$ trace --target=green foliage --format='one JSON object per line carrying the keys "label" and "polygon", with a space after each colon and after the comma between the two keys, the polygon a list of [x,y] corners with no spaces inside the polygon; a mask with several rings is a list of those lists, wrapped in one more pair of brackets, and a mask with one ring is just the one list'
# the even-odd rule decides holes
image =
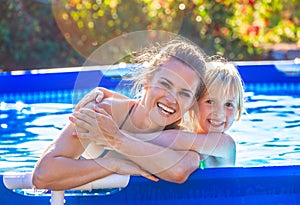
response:
{"label": "green foliage", "polygon": [[230,22],[230,26],[237,36],[239,40],[246,45],[248,58],[251,58],[254,54],[258,55],[271,44],[282,43],[282,42],[300,44],[300,6],[297,0],[254,0],[250,1],[242,1],[238,4],[234,4],[234,15]]}
{"label": "green foliage", "polygon": [[219,53],[232,60],[251,60],[262,59],[262,54],[270,45],[283,42],[287,43],[300,44],[300,6],[297,0],[51,0],[7,0],[1,4],[0,12],[0,58],[2,63],[0,69],[20,69],[43,67],[62,67],[80,65],[97,48],[112,39],[126,33],[143,30],[163,30],[181,34],[199,44],[204,51],[211,55]]}
{"label": "green foliage", "polygon": [[182,17],[184,12],[173,8],[178,8],[179,4],[172,0],[165,0],[161,6],[162,1],[144,0],[97,0],[93,1],[83,0],[62,0],[53,4],[53,10],[59,27],[68,41],[73,47],[76,50],[84,56],[87,57],[98,47],[108,41],[125,33],[144,30],[155,29],[153,30],[178,31],[182,23]]}
{"label": "green foliage", "polygon": [[14,70],[21,69],[44,68],[60,66],[71,66],[79,63],[84,60],[81,56],[76,53],[72,48],[64,39],[57,27],[55,20],[52,15],[50,4],[41,3],[37,1],[28,0],[24,1],[20,0],[8,0],[1,2],[0,13],[0,59],[1,61],[0,70]]}

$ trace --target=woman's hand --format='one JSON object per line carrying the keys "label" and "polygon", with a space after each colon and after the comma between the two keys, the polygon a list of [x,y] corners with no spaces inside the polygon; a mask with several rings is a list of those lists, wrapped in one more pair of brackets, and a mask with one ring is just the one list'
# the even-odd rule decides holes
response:
{"label": "woman's hand", "polygon": [[99,87],[97,87],[87,94],[79,101],[77,105],[76,105],[74,110],[77,111],[82,108],[86,107],[90,107],[87,105],[92,105],[92,107],[97,103],[101,102],[105,96],[105,92],[109,90]]}
{"label": "woman's hand", "polygon": [[83,108],[73,114],[74,118],[69,119],[76,125],[76,134],[79,138],[84,139],[88,139],[104,146],[112,148],[117,144],[118,144],[120,139],[124,136],[120,131],[117,125],[109,114],[103,109],[97,107],[97,113],[93,110]]}
{"label": "woman's hand", "polygon": [[150,180],[157,182],[159,179],[156,177],[152,175],[133,162],[128,160],[117,158],[110,158],[117,160],[113,163],[116,165],[115,172],[122,175],[137,175],[142,176]]}
{"label": "woman's hand", "polygon": [[75,111],[77,111],[81,108],[88,107],[92,102],[94,106],[96,103],[100,103],[105,98],[111,98],[111,97],[119,99],[128,99],[128,97],[108,89],[101,87],[97,87],[83,97],[75,107]]}

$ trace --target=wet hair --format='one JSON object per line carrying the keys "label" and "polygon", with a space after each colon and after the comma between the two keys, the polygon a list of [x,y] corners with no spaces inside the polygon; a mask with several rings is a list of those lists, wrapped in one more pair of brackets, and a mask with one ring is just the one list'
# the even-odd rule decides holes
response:
{"label": "wet hair", "polygon": [[224,92],[225,97],[229,92],[233,91],[236,98],[237,112],[237,117],[236,121],[240,119],[244,109],[244,84],[236,66],[220,56],[213,56],[206,59],[207,63],[207,68],[205,76],[205,83],[206,87],[205,92],[203,92],[204,95],[208,93],[209,95],[209,90],[216,87],[222,92]]}
{"label": "wet hair", "polygon": [[206,67],[204,54],[200,48],[189,41],[185,39],[179,37],[164,44],[157,44],[150,47],[142,50],[134,54],[132,60],[132,64],[137,65],[136,69],[131,78],[134,83],[133,90],[136,94],[140,94],[146,81],[147,76],[153,76],[160,66],[172,58],[175,58],[180,61],[187,65],[196,72],[199,78],[200,82],[198,86],[194,97],[198,100],[204,90],[204,83],[203,81],[205,74]]}

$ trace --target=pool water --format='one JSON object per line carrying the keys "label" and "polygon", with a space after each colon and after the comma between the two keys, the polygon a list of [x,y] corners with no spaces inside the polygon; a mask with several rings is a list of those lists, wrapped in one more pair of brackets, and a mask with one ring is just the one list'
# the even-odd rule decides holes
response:
{"label": "pool water", "polygon": [[[247,101],[245,105],[248,114],[244,114],[241,121],[234,124],[228,133],[234,138],[237,144],[237,156],[236,167],[269,166],[300,165],[300,95],[263,95],[247,92]],[[1,102],[0,107],[0,173],[11,171],[23,172],[32,170],[36,162],[43,151],[56,136],[68,121],[68,117],[73,108],[73,104],[65,103],[39,103],[25,104],[19,101],[15,103],[7,103]]]}
{"label": "pool water", "polygon": [[0,121],[0,172],[11,171],[31,171],[39,157],[47,146],[60,131],[67,122],[68,116],[72,111],[73,104],[53,103],[23,104],[21,101],[14,104],[10,104],[1,102]]}
{"label": "pool water", "polygon": [[269,166],[292,165],[300,165],[300,96],[270,95],[255,95],[251,92],[245,105],[247,109],[247,114],[243,116],[242,120],[233,125],[229,132],[234,138],[237,143],[237,166],[245,167],[256,166]]}

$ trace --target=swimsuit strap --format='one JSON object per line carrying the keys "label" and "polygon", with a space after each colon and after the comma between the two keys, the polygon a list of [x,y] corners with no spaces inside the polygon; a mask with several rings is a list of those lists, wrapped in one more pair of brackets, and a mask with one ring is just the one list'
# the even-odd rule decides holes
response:
{"label": "swimsuit strap", "polygon": [[126,116],[123,121],[119,127],[119,129],[122,129],[124,125],[131,113],[135,105],[134,103],[129,110]]}
{"label": "swimsuit strap", "polygon": [[[134,103],[129,110],[123,121],[119,127],[119,129],[123,129],[122,128],[130,115],[131,114],[133,109],[135,105]],[[102,158],[111,150],[105,149],[104,150],[98,157],[98,158]]]}

